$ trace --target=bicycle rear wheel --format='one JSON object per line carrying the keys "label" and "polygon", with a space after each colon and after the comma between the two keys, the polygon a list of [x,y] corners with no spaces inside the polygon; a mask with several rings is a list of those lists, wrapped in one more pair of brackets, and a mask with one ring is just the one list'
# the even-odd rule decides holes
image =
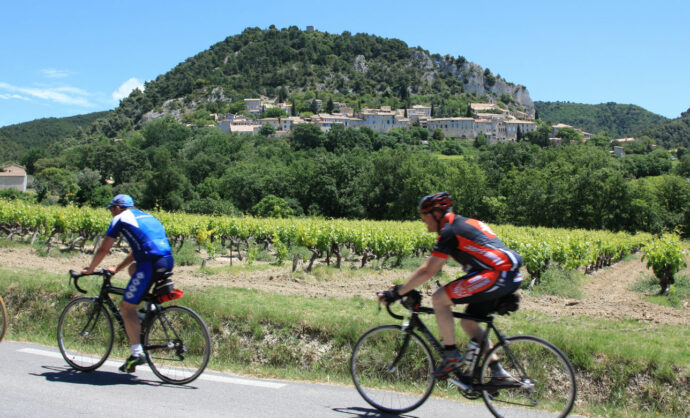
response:
{"label": "bicycle rear wheel", "polygon": [[58,324],[57,336],[59,348],[65,361],[73,368],[82,371],[93,371],[102,365],[110,354],[114,340],[114,335],[112,319],[105,308],[93,298],[79,297],[71,301],[64,309],[59,319]]}
{"label": "bicycle rear wheel", "polygon": [[407,412],[420,406],[429,396],[433,388],[435,381],[431,375],[435,363],[428,348],[418,335],[410,332],[404,332],[399,325],[383,325],[367,331],[356,343],[351,359],[350,369],[354,384],[360,394],[370,405],[383,412],[397,414]]}
{"label": "bicycle rear wheel", "polygon": [[3,339],[6,332],[7,326],[7,313],[5,305],[3,300],[1,296],[0,299],[0,342]]}
{"label": "bicycle rear wheel", "polygon": [[196,379],[204,370],[210,358],[211,343],[208,330],[202,319],[195,312],[188,308],[180,306],[171,306],[161,309],[152,319],[145,333],[144,342],[144,348],[148,362],[153,372],[163,381],[172,384],[186,384]]}
{"label": "bicycle rear wheel", "polygon": [[[540,410],[553,412],[560,417],[566,416],[572,409],[576,396],[576,380],[574,370],[569,360],[559,349],[547,341],[531,336],[508,337],[505,345],[498,344],[488,353],[481,371],[481,384],[494,386],[493,390],[483,391],[483,399],[490,410],[496,417],[524,416],[524,408],[534,408]],[[504,369],[511,377],[500,379],[492,379],[488,360],[494,354],[498,357]]]}

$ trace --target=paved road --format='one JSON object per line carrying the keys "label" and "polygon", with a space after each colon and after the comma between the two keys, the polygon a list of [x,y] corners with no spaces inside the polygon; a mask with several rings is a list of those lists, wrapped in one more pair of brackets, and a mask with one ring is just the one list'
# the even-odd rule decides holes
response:
{"label": "paved road", "polygon": [[[0,344],[0,417],[52,416],[141,416],[145,414],[172,416],[275,417],[385,417],[366,403],[352,386],[340,386],[286,381],[245,378],[223,373],[206,372],[190,385],[178,386],[163,384],[146,366],[139,367],[136,373],[131,375],[118,372],[119,362],[109,361],[96,371],[89,373],[75,372],[67,366],[56,347],[51,347],[3,340]],[[491,416],[485,406],[432,399],[405,417],[484,417]]]}

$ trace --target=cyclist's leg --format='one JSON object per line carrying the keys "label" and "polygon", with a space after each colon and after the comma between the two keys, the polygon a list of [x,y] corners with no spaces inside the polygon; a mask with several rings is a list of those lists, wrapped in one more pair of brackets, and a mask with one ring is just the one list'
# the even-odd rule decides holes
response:
{"label": "cyclist's leg", "polygon": [[146,363],[146,357],[143,349],[141,345],[141,326],[137,312],[137,306],[148,289],[153,273],[153,263],[150,261],[140,261],[136,263],[136,269],[129,282],[125,288],[125,292],[122,296],[122,302],[120,302],[120,310],[127,334],[127,338],[131,347],[132,353],[122,366],[120,366],[120,371],[131,373],[136,370],[136,366]]}
{"label": "cyclist's leg", "polygon": [[120,311],[131,348],[131,355],[120,369],[122,371],[131,372],[135,371],[136,365],[145,364],[145,358],[141,344],[140,334],[141,328],[137,312],[137,307],[141,299],[148,289],[153,272],[153,263],[149,261],[136,262],[136,269],[125,289],[122,300],[119,306]]}
{"label": "cyclist's leg", "polygon": [[122,301],[119,306],[123,319],[130,344],[140,344],[140,325],[136,309],[143,296],[148,289],[151,279],[153,271],[153,265],[151,261],[136,262],[136,269],[125,289]]}
{"label": "cyclist's leg", "polygon": [[448,296],[443,287],[436,291],[432,297],[432,302],[437,323],[442,339],[443,345],[451,345],[455,344],[454,319],[451,308],[452,308],[453,304],[452,300]]}
{"label": "cyclist's leg", "polygon": [[440,379],[445,377],[449,373],[457,369],[461,366],[462,355],[458,349],[455,342],[454,316],[451,309],[454,304],[446,287],[458,281],[466,279],[469,275],[452,282],[437,290],[432,297],[432,302],[437,323],[442,339],[444,347],[443,358],[441,362],[431,375]]}
{"label": "cyclist's leg", "polygon": [[[485,270],[461,278],[446,285],[446,289],[454,304],[467,304],[466,313],[476,316],[487,316],[494,311],[498,300],[502,297],[513,292],[519,288],[521,279],[518,272],[508,271],[497,271]],[[478,322],[466,319],[462,319],[461,324],[463,330],[470,338],[470,344],[474,347],[479,347],[483,353],[492,345],[488,339],[488,333],[483,330]]]}
{"label": "cyclist's leg", "polygon": [[[498,271],[486,270],[467,275],[447,284],[445,287],[446,292],[450,300],[456,304],[468,304],[468,309],[474,304],[495,297],[492,295],[487,297],[485,292],[493,288],[502,273]],[[474,338],[478,341],[482,333],[478,322],[464,319],[460,322],[463,330],[470,338]],[[467,312],[481,317],[489,312]]]}
{"label": "cyclist's leg", "polygon": [[[500,299],[518,290],[521,283],[521,275],[517,272],[505,271],[500,273],[499,277],[495,284],[484,291],[472,296],[466,300],[467,304],[466,313],[476,316],[486,316],[494,312]],[[468,320],[462,320],[461,324],[466,333],[470,336],[473,341],[479,345],[481,352],[485,352],[492,348],[492,345],[488,334],[488,330],[482,330],[477,322]],[[492,364],[499,359],[494,355],[490,361]],[[500,365],[495,366],[500,368]]]}

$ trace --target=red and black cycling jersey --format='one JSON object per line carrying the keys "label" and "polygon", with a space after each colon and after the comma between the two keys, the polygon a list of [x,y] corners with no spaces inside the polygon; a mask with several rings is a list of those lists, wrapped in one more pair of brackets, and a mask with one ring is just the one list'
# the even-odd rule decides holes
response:
{"label": "red and black cycling jersey", "polygon": [[456,261],[464,266],[465,271],[474,272],[486,270],[501,271],[516,271],[521,267],[523,262],[521,256],[516,252],[506,247],[504,243],[499,239],[489,226],[478,220],[464,217],[448,212],[441,221],[441,229],[431,255],[442,258],[450,256]]}

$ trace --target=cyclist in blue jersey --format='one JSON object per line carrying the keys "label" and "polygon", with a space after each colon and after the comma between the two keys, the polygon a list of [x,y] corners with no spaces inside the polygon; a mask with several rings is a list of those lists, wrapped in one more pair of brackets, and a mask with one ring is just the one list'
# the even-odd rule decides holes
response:
{"label": "cyclist in blue jersey", "polygon": [[[479,220],[463,217],[452,212],[453,203],[447,191],[425,196],[420,202],[419,211],[428,231],[438,234],[436,243],[427,261],[415,271],[406,282],[379,293],[379,299],[386,303],[395,301],[413,289],[432,278],[438,272],[450,257],[463,266],[467,274],[447,284],[435,292],[432,298],[435,315],[444,346],[444,356],[438,368],[431,374],[440,380],[465,363],[471,363],[475,355],[491,346],[486,333],[477,322],[465,319],[460,322],[463,330],[470,338],[464,357],[456,347],[453,317],[451,309],[454,304],[468,304],[465,312],[477,316],[483,316],[493,312],[500,299],[518,290],[522,281],[519,269],[524,262],[517,252],[506,247],[489,226]],[[509,376],[503,369],[496,356],[490,360],[490,367],[493,378],[501,379]]]}
{"label": "cyclist in blue jersey", "polygon": [[156,274],[167,272],[172,270],[174,263],[171,249],[163,226],[160,221],[151,215],[135,208],[133,200],[129,195],[120,194],[115,196],[107,207],[113,217],[105,237],[93,257],[90,266],[81,273],[90,274],[95,270],[109,252],[118,237],[121,233],[130,246],[131,250],[122,262],[116,266],[106,268],[114,274],[127,268],[131,278],[125,289],[122,301],[119,306],[129,341],[131,345],[131,355],[119,370],[129,373],[135,372],[136,366],[146,363],[140,339],[140,324],[137,312],[137,306],[152,284],[152,277]]}

